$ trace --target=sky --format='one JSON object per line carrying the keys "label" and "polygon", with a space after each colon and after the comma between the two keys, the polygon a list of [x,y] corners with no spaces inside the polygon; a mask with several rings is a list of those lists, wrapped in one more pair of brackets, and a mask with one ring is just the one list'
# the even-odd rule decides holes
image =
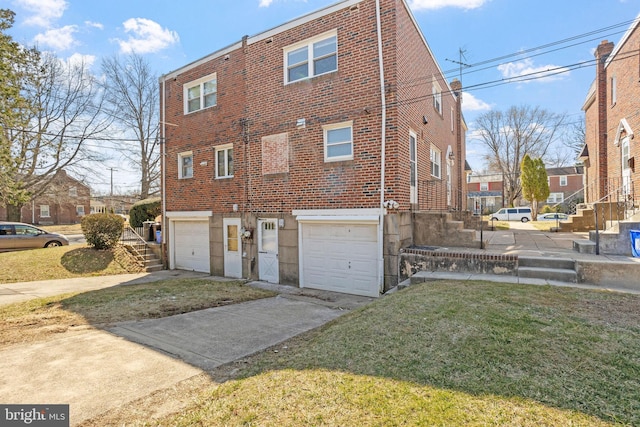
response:
{"label": "sky", "polygon": [[[640,12],[640,3],[636,0],[406,0],[447,80],[461,77],[465,91],[463,97],[463,113],[469,129],[467,136],[467,159],[474,171],[483,170],[482,145],[474,135],[474,119],[490,110],[505,111],[512,106],[537,106],[558,114],[567,114],[567,123],[575,123],[583,117],[581,108],[595,75],[593,51],[602,40],[618,42]],[[101,57],[134,52],[144,56],[158,75],[165,74],[240,40],[245,35],[254,35],[337,2],[333,0],[190,0],[179,2],[171,0],[0,0],[0,7],[16,11],[14,27],[8,32],[15,40],[25,45],[37,45],[41,51],[52,51],[60,58],[70,60],[85,59],[98,74]],[[103,178],[88,184],[103,191],[111,185],[111,168],[117,169],[113,176],[114,192],[136,189],[135,177],[123,159],[115,158],[96,169],[104,168]],[[522,80],[524,74],[535,78]],[[461,76],[459,62],[464,63]]]}

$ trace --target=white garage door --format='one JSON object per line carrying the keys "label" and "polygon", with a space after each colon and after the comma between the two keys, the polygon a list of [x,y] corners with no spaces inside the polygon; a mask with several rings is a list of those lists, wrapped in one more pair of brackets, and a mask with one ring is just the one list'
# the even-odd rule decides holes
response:
{"label": "white garage door", "polygon": [[174,245],[175,269],[189,270],[210,273],[209,244],[209,225],[208,221],[176,221],[174,227]]}
{"label": "white garage door", "polygon": [[303,223],[301,227],[302,231],[301,262],[301,287],[326,290],[373,297],[379,296],[379,289],[377,276],[378,268],[377,225],[373,224],[327,223]]}

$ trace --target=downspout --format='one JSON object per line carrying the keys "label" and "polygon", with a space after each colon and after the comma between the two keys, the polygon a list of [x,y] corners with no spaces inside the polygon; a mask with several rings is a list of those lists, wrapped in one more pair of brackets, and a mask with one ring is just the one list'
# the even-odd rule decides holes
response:
{"label": "downspout", "polygon": [[386,152],[386,108],[385,85],[384,68],[381,21],[380,0],[376,0],[376,18],[378,45],[381,105],[381,167],[380,190],[380,202],[379,207],[380,209],[378,231],[378,285],[381,292],[384,287],[384,255],[383,251],[384,245],[384,219],[385,211],[384,207],[385,193],[385,174]]}
{"label": "downspout", "polygon": [[[162,191],[162,242],[164,248],[168,248],[167,237],[169,236],[168,223],[166,216],[166,137],[166,77],[163,77],[162,84],[162,104],[161,121],[162,125],[161,154],[162,183],[161,181]],[[167,265],[170,269],[170,260],[167,258]],[[169,257],[168,250],[164,251],[167,257]]]}

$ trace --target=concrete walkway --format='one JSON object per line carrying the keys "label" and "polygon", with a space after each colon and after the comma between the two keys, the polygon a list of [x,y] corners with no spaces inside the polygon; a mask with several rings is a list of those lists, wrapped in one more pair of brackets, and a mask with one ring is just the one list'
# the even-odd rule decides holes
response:
{"label": "concrete walkway", "polygon": [[[256,353],[323,324],[373,300],[368,298],[254,282],[250,285],[280,292],[277,297],[210,309],[159,319],[120,323],[106,330],[83,327],[61,334],[59,338],[28,344],[7,346],[0,351],[0,402],[16,404],[70,404],[71,426],[159,390],[167,388],[228,362]],[[95,280],[72,279],[65,284],[34,282],[29,286],[25,284],[1,285],[5,291],[0,297],[0,304],[10,300],[31,298],[60,290],[69,291],[152,281],[173,277],[198,276],[210,277],[199,273],[174,271],[139,275],[110,276]]]}

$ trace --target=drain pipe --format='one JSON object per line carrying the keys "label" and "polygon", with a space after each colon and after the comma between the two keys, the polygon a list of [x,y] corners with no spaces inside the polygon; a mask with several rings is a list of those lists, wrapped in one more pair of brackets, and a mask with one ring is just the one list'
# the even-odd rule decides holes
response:
{"label": "drain pipe", "polygon": [[384,220],[385,210],[384,206],[385,194],[385,173],[386,151],[386,107],[385,84],[382,37],[381,18],[381,11],[380,0],[376,0],[376,18],[378,45],[379,64],[381,107],[381,167],[380,190],[380,202],[379,206],[380,210],[378,232],[378,272],[380,291],[384,289],[384,255],[383,251],[384,245]]}
{"label": "drain pipe", "polygon": [[[161,181],[162,193],[162,243],[166,249],[168,248],[167,237],[169,237],[168,222],[166,215],[166,75],[162,79],[162,106],[161,119],[162,123],[161,152],[161,175],[162,183]],[[168,267],[172,267],[169,259],[165,259]]]}

